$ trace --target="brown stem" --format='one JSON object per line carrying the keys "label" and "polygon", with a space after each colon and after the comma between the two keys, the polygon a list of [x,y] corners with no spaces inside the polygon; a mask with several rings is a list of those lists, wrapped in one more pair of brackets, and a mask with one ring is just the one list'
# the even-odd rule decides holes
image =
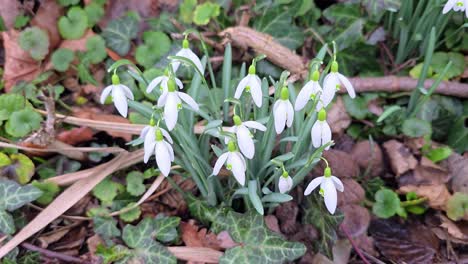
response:
{"label": "brown stem", "polygon": [[24,248],[32,251],[36,251],[47,257],[52,258],[53,258],[64,261],[68,263],[91,263],[81,259],[56,252],[46,249],[38,247],[29,243],[24,242],[20,245]]}

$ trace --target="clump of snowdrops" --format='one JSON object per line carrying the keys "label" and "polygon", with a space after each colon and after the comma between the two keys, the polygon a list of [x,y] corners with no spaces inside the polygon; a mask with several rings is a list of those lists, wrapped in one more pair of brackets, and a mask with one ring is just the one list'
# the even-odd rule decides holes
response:
{"label": "clump of snowdrops", "polygon": [[[152,162],[166,178],[175,173],[192,177],[203,197],[212,205],[222,203],[230,205],[238,198],[243,198],[245,208],[253,207],[262,215],[265,208],[271,208],[292,199],[287,193],[303,181],[320,159],[326,164],[324,172],[309,183],[303,194],[310,195],[317,187],[330,214],[335,213],[337,202],[337,191],[344,192],[342,182],[333,175],[327,161],[321,155],[333,145],[331,130],[327,120],[327,111],[337,91],[343,85],[351,97],[355,97],[353,86],[346,77],[339,73],[339,66],[336,60],[336,51],[334,42],[330,61],[325,66],[323,62],[326,54],[327,44],[320,50],[317,57],[310,64],[310,76],[298,93],[294,85],[287,82],[288,72],[283,72],[279,80],[257,76],[256,63],[265,56],[255,57],[248,68],[243,64],[238,78],[232,76],[231,45],[226,46],[222,72],[222,85],[218,87],[208,56],[205,44],[200,43],[205,56],[201,59],[192,51],[187,36],[194,31],[185,34],[181,50],[174,56],[169,56],[170,62],[163,75],[147,81],[140,70],[128,60],[119,60],[108,69],[112,74],[112,84],[104,89],[100,98],[103,104],[110,94],[117,111],[126,118],[129,107],[147,118],[149,122],[133,145],[144,144],[144,163]],[[125,68],[136,80],[144,85],[147,93],[156,96],[157,100],[153,106],[135,101],[131,90],[120,82],[117,69]],[[182,64],[194,74],[190,81],[177,79]],[[211,83],[207,82],[204,76],[207,67]]]}

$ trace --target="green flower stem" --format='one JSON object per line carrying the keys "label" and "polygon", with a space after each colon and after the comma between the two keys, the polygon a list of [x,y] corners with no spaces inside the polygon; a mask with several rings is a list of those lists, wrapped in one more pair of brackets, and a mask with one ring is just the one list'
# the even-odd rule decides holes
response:
{"label": "green flower stem", "polygon": [[400,204],[402,207],[406,207],[411,206],[418,205],[425,202],[426,200],[427,202],[427,198],[425,197],[421,197],[423,198],[420,198],[413,200],[401,202]]}

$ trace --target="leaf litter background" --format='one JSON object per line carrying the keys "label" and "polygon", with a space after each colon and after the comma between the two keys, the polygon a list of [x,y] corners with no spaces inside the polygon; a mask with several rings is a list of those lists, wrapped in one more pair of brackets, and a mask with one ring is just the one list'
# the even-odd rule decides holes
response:
{"label": "leaf litter background", "polygon": [[[191,196],[185,199],[165,181],[151,179],[154,175],[149,167],[134,166],[142,156],[139,152],[121,153],[113,161],[109,154],[78,147],[104,148],[115,145],[123,147],[141,128],[114,114],[112,107],[95,104],[106,81],[104,57],[130,59],[145,67],[164,63],[163,57],[178,49],[174,46],[184,27],[171,17],[180,12],[183,24],[193,19],[181,10],[190,8],[190,2],[144,0],[140,1],[113,1],[106,4],[101,18],[81,25],[58,20],[65,15],[71,20],[81,13],[62,7],[52,0],[39,1],[1,1],[0,12],[8,31],[2,32],[4,92],[13,91],[21,80],[37,84],[61,82],[65,90],[60,98],[68,107],[69,115],[77,118],[68,120],[56,116],[57,121],[72,123],[72,128],[61,124],[45,137],[49,117],[44,121],[22,97],[14,94],[2,95],[0,116],[9,135],[20,138],[40,129],[20,142],[29,157],[42,157],[47,163],[31,162],[24,154],[0,153],[0,170],[2,174],[1,194],[0,217],[1,241],[6,242],[15,231],[15,224],[19,229],[36,216],[61,191],[54,185],[35,183],[20,187],[32,179],[49,179],[60,186],[76,183],[75,188],[57,198],[61,212],[55,212],[53,221],[36,222],[37,234],[27,238],[13,253],[21,252],[18,262],[22,263],[97,262],[176,263],[176,258],[193,263],[242,263],[253,260],[257,263],[281,263],[297,259],[299,263],[361,262],[357,250],[372,262],[387,261],[412,263],[463,262],[467,260],[468,226],[467,201],[461,194],[468,194],[468,157],[455,152],[441,162],[435,162],[423,155],[426,141],[418,134],[427,127],[403,125],[401,133],[392,130],[391,120],[382,127],[375,128],[375,117],[382,114],[388,99],[383,95],[372,93],[361,94],[354,102],[345,96],[339,98],[328,114],[337,145],[324,154],[335,174],[343,180],[346,192],[339,194],[339,213],[333,216],[306,208],[323,206],[317,196],[303,197],[301,186],[292,192],[295,200],[281,205],[271,214],[264,217],[251,212],[244,215],[222,208],[213,208]],[[276,65],[298,74],[306,68],[302,59],[291,55],[289,62],[283,59],[293,50],[299,50],[303,57],[313,57],[312,51],[321,44],[303,33],[303,28],[291,24],[304,8],[293,16],[278,7],[255,19],[249,17],[267,6],[257,3],[235,11],[237,25],[249,25],[254,30],[271,35],[282,46],[265,50],[233,29],[225,29],[224,33],[231,33],[233,44],[241,44],[234,52],[234,59],[239,62],[251,57],[247,47],[270,56],[258,67],[260,73],[278,77],[280,70]],[[377,52],[385,38],[378,28],[367,36],[362,35],[365,27],[381,18],[381,4],[390,5],[399,1],[360,1],[370,16],[364,17],[351,5],[336,5],[329,8],[325,1],[317,1],[322,10],[315,8],[306,14],[315,19],[322,17],[342,30],[324,29],[328,40],[335,39],[339,44],[343,59],[354,62],[354,66],[343,69],[350,75],[373,76],[371,69],[380,68],[379,61],[353,55],[349,50]],[[433,137],[448,144],[462,154],[467,148],[466,118],[466,101],[435,95],[420,113],[432,122]],[[399,194],[414,193],[425,200],[426,211],[421,215],[409,215],[406,220],[397,216],[386,219],[374,216],[394,215],[399,206],[390,195],[382,195],[380,202],[386,207],[384,211],[367,203],[384,183]],[[34,38],[47,40],[31,44],[31,50],[21,48],[19,30],[14,30],[21,14],[31,16],[29,24],[47,32],[47,37],[32,31]],[[466,81],[466,57],[441,52],[433,54],[444,67],[448,56],[459,65],[447,75],[459,82]],[[95,60],[84,66],[71,67],[76,61],[67,50],[75,52],[99,51],[87,55]],[[172,179],[185,191],[196,196],[195,183],[176,174]],[[223,47],[215,40],[213,62],[219,70]],[[417,61],[408,56],[408,75],[415,78],[419,75]],[[131,204],[121,195],[126,191],[133,196],[150,195]],[[194,19],[199,26],[208,24],[211,15],[199,14]],[[130,166],[129,174],[105,178],[109,174]],[[23,86],[23,92],[30,101],[36,99],[33,90]],[[27,148],[39,146],[62,155],[33,151]],[[59,27],[67,29],[65,34],[77,33],[76,39],[64,39]],[[143,20],[138,21],[124,14],[129,10],[136,11]],[[389,132],[375,139],[371,135],[376,128]],[[113,216],[96,209],[98,204],[107,205]],[[138,92],[139,88],[129,77],[122,80]],[[40,76],[43,72],[54,69],[65,73]],[[324,168],[318,165],[310,176],[320,174]],[[384,69],[384,75],[395,74],[390,65]],[[132,123],[140,123],[140,116],[129,116]],[[458,124],[462,122],[458,129],[447,131],[447,127]],[[453,49],[466,54],[466,46]],[[84,178],[90,175],[96,176],[92,183]],[[74,0],[59,0],[64,3],[76,4]],[[103,30],[95,31],[88,28],[94,25]],[[158,31],[174,32],[170,37]],[[38,189],[47,194],[36,200],[40,195]],[[158,72],[147,72],[148,76],[155,76]],[[441,69],[434,65],[434,75]],[[379,91],[392,91],[387,86]],[[87,185],[90,193],[82,192]],[[393,205],[395,212],[387,212]],[[65,52],[51,54],[60,49]],[[87,6],[93,1],[84,1]]]}

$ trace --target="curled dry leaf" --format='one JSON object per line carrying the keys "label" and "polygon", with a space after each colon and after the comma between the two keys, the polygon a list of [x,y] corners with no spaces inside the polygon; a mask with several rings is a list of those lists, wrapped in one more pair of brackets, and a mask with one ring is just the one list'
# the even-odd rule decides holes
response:
{"label": "curled dry leaf", "polygon": [[447,183],[452,175],[444,168],[435,164],[430,160],[425,157],[422,157],[418,166],[414,170],[414,176],[417,181],[421,184],[427,184],[434,185]]}
{"label": "curled dry leaf", "polygon": [[439,213],[435,216],[429,217],[427,218],[430,226],[431,226],[431,231],[441,240],[448,240],[454,243],[468,245],[468,224],[465,222],[458,222],[456,223],[451,220],[442,214]]}
{"label": "curled dry leaf", "polygon": [[[328,161],[332,171],[332,174],[338,177],[343,178],[350,178],[348,177],[354,178],[358,176],[360,171],[359,172],[359,167],[351,154],[337,150],[331,149],[323,152],[323,157]],[[325,166],[321,161],[314,171],[314,175],[323,175],[324,170]]]}
{"label": "curled dry leaf", "polygon": [[352,237],[357,237],[366,234],[371,220],[369,212],[366,208],[355,204],[350,204],[340,207],[340,209],[344,214],[344,219],[342,224],[346,229]]}
{"label": "curled dry leaf", "polygon": [[49,48],[52,49],[56,47],[60,43],[61,39],[58,29],[57,22],[59,18],[63,15],[63,8],[58,4],[56,0],[46,0],[41,2],[39,8],[34,17],[32,18],[31,23],[32,25],[37,26],[47,32],[49,36],[49,44],[50,42]]}
{"label": "curled dry leaf", "polygon": [[327,121],[330,125],[332,132],[336,134],[342,134],[347,127],[351,124],[351,118],[347,112],[344,105],[342,98],[341,97],[337,97],[337,99],[330,109],[327,114]]}
{"label": "curled dry leaf", "polygon": [[[74,109],[73,114],[75,116],[79,118],[88,119],[98,121],[102,121],[118,123],[129,124],[129,120],[120,116],[115,115],[107,114],[96,113],[87,109]],[[126,140],[126,141],[130,141],[131,139],[131,135],[127,133],[111,131],[106,131],[108,134],[114,137],[120,137]]]}
{"label": "curled dry leaf", "polygon": [[181,236],[186,246],[193,247],[206,247],[211,248],[216,250],[220,250],[224,248],[230,248],[228,246],[232,245],[236,246],[237,244],[230,238],[229,234],[225,235],[218,236],[205,228],[201,228],[195,224],[193,220],[188,222],[181,222],[180,224]]}
{"label": "curled dry leaf", "polygon": [[20,1],[2,0],[0,2],[0,14],[2,18],[7,29],[9,29],[13,28],[17,16],[20,14],[21,10],[21,5],[22,5]]}
{"label": "curled dry leaf", "polygon": [[5,84],[5,89],[8,93],[14,85],[19,81],[32,81],[38,76],[41,71],[41,67],[39,63],[30,57],[30,55],[19,46],[18,41],[19,36],[19,32],[15,30],[11,30],[4,32],[2,32],[3,44],[5,51],[5,60],[4,73],[3,77]]}
{"label": "curled dry leaf", "polygon": [[457,153],[453,153],[447,160],[444,164],[446,164],[450,172],[451,178],[451,187],[454,192],[460,192],[468,194],[468,157],[460,155]]}
{"label": "curled dry leaf", "polygon": [[365,192],[364,190],[358,182],[352,179],[342,179],[343,186],[345,191],[343,192],[338,192],[338,206],[342,206],[350,204],[358,204],[362,202],[365,198]]}
{"label": "curled dry leaf", "polygon": [[268,228],[272,231],[276,233],[281,234],[281,233],[277,217],[274,215],[268,215],[264,217],[265,223]]}
{"label": "curled dry leaf", "polygon": [[401,186],[398,191],[403,193],[414,192],[420,197],[425,197],[430,207],[436,209],[441,210],[445,210],[447,202],[451,196],[445,184],[441,184],[437,185],[423,185],[419,186],[413,185],[409,185]]}
{"label": "curled dry leaf", "polygon": [[57,139],[67,144],[71,145],[75,145],[92,140],[94,134],[93,130],[88,127],[80,127],[76,128],[72,128],[71,130],[62,131],[57,135]]}
{"label": "curled dry leaf", "polygon": [[351,150],[351,154],[358,164],[362,171],[368,171],[369,175],[373,177],[377,177],[383,172],[384,168],[383,155],[381,147],[375,142],[370,143],[369,139],[364,141],[361,141],[355,144]]}
{"label": "curled dry leaf", "polygon": [[417,166],[418,162],[413,155],[406,146],[396,140],[390,140],[382,144],[389,158],[392,170],[397,177],[409,170],[413,169]]}

